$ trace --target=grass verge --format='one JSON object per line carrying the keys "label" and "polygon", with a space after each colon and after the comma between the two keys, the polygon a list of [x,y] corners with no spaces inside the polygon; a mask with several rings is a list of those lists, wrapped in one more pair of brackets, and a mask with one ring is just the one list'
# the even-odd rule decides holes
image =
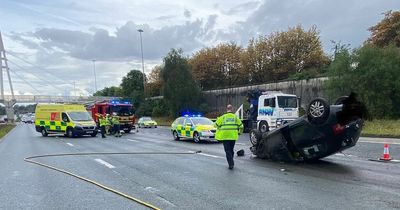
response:
{"label": "grass verge", "polygon": [[174,120],[175,119],[173,119],[169,117],[153,117],[151,118],[157,122],[157,125],[162,126],[171,126],[171,125]]}
{"label": "grass verge", "polygon": [[372,121],[365,121],[364,127],[362,131],[362,136],[375,137],[385,137],[400,138],[400,120],[374,120]]}
{"label": "grass verge", "polygon": [[15,125],[7,124],[1,124],[0,127],[0,138],[2,138],[15,127]]}

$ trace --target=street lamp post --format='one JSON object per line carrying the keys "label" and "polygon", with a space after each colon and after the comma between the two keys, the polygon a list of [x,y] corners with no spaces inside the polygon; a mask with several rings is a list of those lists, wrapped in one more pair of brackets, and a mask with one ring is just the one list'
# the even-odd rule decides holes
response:
{"label": "street lamp post", "polygon": [[92,61],[93,63],[94,79],[95,83],[95,92],[97,92],[97,83],[96,72],[96,68],[95,64],[96,60],[93,59]]}
{"label": "street lamp post", "polygon": [[142,36],[142,32],[145,32],[141,29],[138,29],[138,31],[140,35],[141,52],[142,64],[143,80],[143,88],[144,98],[145,96],[145,79],[144,64],[143,49]]}

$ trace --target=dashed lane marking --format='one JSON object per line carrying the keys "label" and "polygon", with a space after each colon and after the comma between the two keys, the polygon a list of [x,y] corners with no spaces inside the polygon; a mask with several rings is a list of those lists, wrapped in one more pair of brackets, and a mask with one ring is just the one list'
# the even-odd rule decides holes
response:
{"label": "dashed lane marking", "polygon": [[128,141],[135,142],[140,142],[138,140],[130,139],[125,139]]}
{"label": "dashed lane marking", "polygon": [[94,159],[95,161],[101,164],[106,166],[107,167],[111,169],[112,169],[116,167],[111,164],[101,159]]}
{"label": "dashed lane marking", "polygon": [[72,147],[75,146],[71,143],[65,143],[68,145]]}

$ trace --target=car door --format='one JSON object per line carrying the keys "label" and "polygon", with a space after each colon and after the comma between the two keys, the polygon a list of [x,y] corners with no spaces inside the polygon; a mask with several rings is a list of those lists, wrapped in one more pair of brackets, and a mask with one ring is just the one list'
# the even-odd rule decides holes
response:
{"label": "car door", "polygon": [[192,132],[190,132],[194,129],[192,129],[193,125],[193,123],[190,118],[187,118],[185,121],[185,136],[191,138],[192,136]]}
{"label": "car door", "polygon": [[177,121],[176,130],[179,136],[182,137],[185,135],[182,135],[184,130],[184,125],[183,127],[185,120],[184,118],[179,118]]}

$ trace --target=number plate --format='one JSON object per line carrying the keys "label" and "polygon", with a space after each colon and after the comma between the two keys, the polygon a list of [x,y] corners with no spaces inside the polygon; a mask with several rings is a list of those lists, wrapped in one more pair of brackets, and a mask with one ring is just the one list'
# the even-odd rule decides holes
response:
{"label": "number plate", "polygon": [[86,131],[86,133],[91,134],[94,132],[92,131]]}

